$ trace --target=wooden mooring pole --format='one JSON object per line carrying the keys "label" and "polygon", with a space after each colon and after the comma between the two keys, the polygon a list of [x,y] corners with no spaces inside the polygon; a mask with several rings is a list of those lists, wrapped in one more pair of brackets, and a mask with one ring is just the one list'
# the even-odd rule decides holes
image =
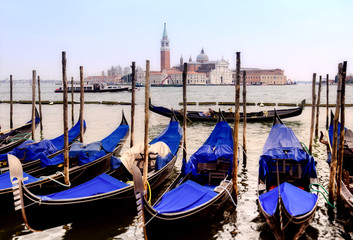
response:
{"label": "wooden mooring pole", "polygon": [[69,152],[68,135],[68,105],[67,86],[66,65],[66,52],[62,52],[62,67],[63,87],[63,112],[64,132],[64,165],[65,185],[69,185],[70,182],[69,177],[69,157],[68,150]]}
{"label": "wooden mooring pole", "polygon": [[321,89],[322,81],[322,77],[320,74],[319,79],[319,83],[317,97],[316,113],[315,130],[315,138],[319,137],[318,136],[319,119],[319,115],[320,101]]}
{"label": "wooden mooring pole", "polygon": [[314,127],[315,113],[315,108],[316,96],[315,91],[316,77],[316,73],[313,73],[312,86],[312,106],[311,123],[310,133],[309,148],[309,153],[312,154],[313,136]]}
{"label": "wooden mooring pole", "polygon": [[342,65],[340,62],[338,69],[338,80],[337,89],[336,106],[334,118],[333,135],[333,139],[331,157],[330,171],[329,182],[329,202],[333,202],[335,199],[335,182],[337,166],[337,151],[338,125],[340,101],[340,95],[342,79],[341,74],[341,69]]}
{"label": "wooden mooring pole", "polygon": [[41,94],[40,80],[40,76],[37,77],[38,89],[38,94],[39,108],[40,124],[40,130],[41,134],[43,130],[43,123],[42,125],[43,120],[42,109]]}
{"label": "wooden mooring pole", "polygon": [[132,76],[131,101],[131,128],[130,143],[130,147],[133,147],[134,143],[134,133],[135,123],[134,125],[135,119],[135,97],[136,79],[136,75],[135,71],[136,67],[135,66],[135,62],[132,62],[131,69],[132,67]]}
{"label": "wooden mooring pole", "polygon": [[32,72],[32,140],[35,140],[35,109],[36,100],[35,95],[36,79],[36,72],[34,69]]}
{"label": "wooden mooring pole", "polygon": [[83,70],[83,66],[80,66],[80,91],[81,89],[80,94],[80,142],[83,142],[84,128],[84,120],[83,116],[84,106],[84,87]]}
{"label": "wooden mooring pole", "polygon": [[144,129],[145,127],[144,136],[144,166],[143,177],[144,189],[146,192],[147,188],[147,183],[148,165],[148,147],[149,141],[148,143],[149,125],[149,107],[150,87],[150,81],[149,77],[150,71],[150,61],[146,59],[146,73],[145,92],[145,122]]}
{"label": "wooden mooring pole", "polygon": [[239,111],[239,107],[240,89],[240,52],[236,52],[236,72],[235,93],[235,116],[233,136],[233,169],[232,173],[233,187],[233,193],[235,197],[235,201],[237,202],[237,197],[238,193],[237,182],[238,162],[238,142],[239,122],[240,115]]}
{"label": "wooden mooring pole", "polygon": [[10,75],[10,129],[14,128],[13,127],[13,82],[12,75]]}
{"label": "wooden mooring pole", "polygon": [[184,67],[182,76],[183,78],[183,163],[185,163],[187,158],[187,151],[186,136],[186,132],[187,114],[187,96],[186,92],[187,78],[187,63],[184,63]]}
{"label": "wooden mooring pole", "polygon": [[329,125],[329,74],[327,74],[326,77],[326,128],[328,131]]}
{"label": "wooden mooring pole", "polygon": [[346,77],[347,63],[348,62],[344,61],[343,66],[341,70],[341,80],[342,78],[341,85],[341,96],[340,100],[341,110],[341,118],[339,145],[339,150],[337,162],[337,182],[336,180],[337,186],[337,202],[340,202],[341,194],[340,196],[341,187],[342,171],[343,165],[344,151],[344,147],[345,127],[345,95]]}
{"label": "wooden mooring pole", "polygon": [[246,72],[247,71],[243,70],[243,163],[244,167],[246,167],[247,161],[247,154],[246,135],[246,123],[247,125],[246,116],[246,112],[247,114],[246,107]]}
{"label": "wooden mooring pole", "polygon": [[71,77],[71,114],[72,126],[74,126],[74,79],[75,78]]}

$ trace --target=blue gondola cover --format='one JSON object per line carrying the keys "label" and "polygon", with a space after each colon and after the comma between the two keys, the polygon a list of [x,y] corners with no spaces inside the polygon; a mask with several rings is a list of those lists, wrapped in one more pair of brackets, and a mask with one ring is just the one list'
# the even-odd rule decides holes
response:
{"label": "blue gondola cover", "polygon": [[154,208],[158,213],[170,213],[186,211],[192,209],[201,205],[207,202],[216,196],[217,196],[217,193],[213,191],[208,188],[204,187],[193,181],[189,180],[182,184],[178,187],[164,194],[161,200]]}
{"label": "blue gondola cover", "polygon": [[[78,120],[76,124],[69,130],[69,143],[70,143],[79,136],[80,132],[80,120]],[[62,135],[60,136],[50,140],[58,150],[60,150],[64,148],[64,135]],[[86,122],[84,121],[83,120],[84,124],[84,128],[86,128]]]}
{"label": "blue gondola cover", "polygon": [[[5,154],[0,154],[0,160],[7,160],[7,154],[13,155],[20,159],[23,159],[24,162],[28,162],[39,159],[45,162],[50,162],[50,160],[46,157],[58,151],[63,149],[64,145],[64,136],[62,135],[56,138],[48,140],[45,139],[41,141],[36,143],[32,140],[27,140],[20,145],[9,152]],[[69,130],[69,143],[79,136],[80,130],[80,121],[78,121],[74,127]],[[46,164],[42,164],[43,167]],[[85,123],[84,121],[84,126],[86,126]]]}
{"label": "blue gondola cover", "polygon": [[212,132],[208,138],[205,142],[190,158],[188,162],[182,168],[184,176],[185,175],[191,172],[196,178],[199,174],[197,172],[197,163],[205,163],[214,162],[218,159],[221,159],[230,161],[230,166],[229,173],[233,170],[231,169],[233,157],[233,145],[232,130],[228,123],[224,121],[219,121]]}
{"label": "blue gondola cover", "polygon": [[302,167],[302,177],[308,176],[313,178],[317,177],[314,158],[304,151],[299,141],[295,135],[292,130],[283,124],[275,124],[272,128],[264,146],[263,153],[260,157],[259,164],[259,178],[264,181],[266,177],[268,177],[273,169],[272,170],[272,165],[273,159],[290,159],[301,163]]}
{"label": "blue gondola cover", "polygon": [[102,147],[106,152],[111,152],[115,149],[117,145],[126,135],[129,130],[129,126],[127,125],[120,125],[119,127],[108,136],[101,141]]}
{"label": "blue gondola cover", "polygon": [[[285,182],[280,185],[280,192],[281,196],[284,206],[288,212],[292,216],[298,216],[303,215],[311,211],[315,206],[317,201],[318,195],[307,192],[292,185],[289,183]],[[259,200],[264,211],[268,214],[272,216],[274,215],[277,209],[278,201],[278,186],[276,188],[259,196]]]}
{"label": "blue gondola cover", "polygon": [[[11,173],[7,172],[0,175],[0,189],[3,189],[12,188],[12,184],[10,180],[10,174]],[[40,179],[34,177],[26,173],[23,173],[23,177],[25,178],[28,177],[28,180],[24,181],[25,184],[33,182],[40,180]]]}
{"label": "blue gondola cover", "polygon": [[178,150],[180,141],[182,136],[182,129],[178,121],[171,121],[168,126],[168,127],[164,129],[162,133],[161,133],[149,143],[151,145],[160,141],[166,143],[168,146],[172,154],[175,155]]}
{"label": "blue gondola cover", "polygon": [[99,194],[107,193],[113,191],[123,188],[129,185],[116,179],[115,178],[104,173],[87,182],[67,190],[51,194],[45,196],[41,196],[42,201],[65,199],[72,199],[93,196]]}

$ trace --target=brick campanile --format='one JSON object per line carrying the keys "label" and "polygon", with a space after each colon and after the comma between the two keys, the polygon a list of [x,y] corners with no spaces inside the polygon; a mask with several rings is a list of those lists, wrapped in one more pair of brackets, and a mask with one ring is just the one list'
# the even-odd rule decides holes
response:
{"label": "brick campanile", "polygon": [[161,71],[163,71],[165,69],[169,69],[170,67],[170,55],[169,40],[167,34],[166,27],[166,23],[164,23],[164,29],[162,38],[161,43]]}

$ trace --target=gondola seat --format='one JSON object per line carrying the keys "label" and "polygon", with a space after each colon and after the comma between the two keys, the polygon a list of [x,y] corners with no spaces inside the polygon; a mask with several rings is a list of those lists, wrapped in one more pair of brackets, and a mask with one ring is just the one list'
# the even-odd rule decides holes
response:
{"label": "gondola seat", "polygon": [[221,158],[216,160],[216,162],[200,163],[197,164],[197,173],[205,177],[209,176],[208,177],[208,185],[212,185],[211,184],[218,180],[220,181],[224,179],[227,175],[230,167],[230,161]]}
{"label": "gondola seat", "polygon": [[283,182],[297,182],[298,179],[301,179],[302,175],[302,169],[301,164],[291,159],[273,159],[272,166],[272,174],[274,179],[277,179],[277,161],[278,163],[278,171],[279,177],[282,181]]}

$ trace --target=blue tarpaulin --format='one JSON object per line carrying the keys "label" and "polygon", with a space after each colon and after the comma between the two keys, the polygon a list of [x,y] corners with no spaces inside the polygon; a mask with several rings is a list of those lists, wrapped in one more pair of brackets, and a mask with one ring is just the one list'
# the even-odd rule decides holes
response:
{"label": "blue tarpaulin", "polygon": [[[79,136],[80,132],[80,120],[78,120],[76,124],[69,130],[69,143],[70,143]],[[60,150],[64,148],[64,135],[62,135],[60,136],[50,140],[58,150]],[[86,127],[86,123],[87,122],[83,121],[84,125],[84,130]]]}
{"label": "blue tarpaulin", "polygon": [[[318,195],[307,192],[292,185],[289,183],[285,182],[280,185],[280,193],[284,206],[288,212],[292,216],[298,216],[303,215],[311,211],[315,206],[318,199]],[[266,213],[272,216],[274,215],[277,209],[279,195],[278,194],[278,187],[274,188],[274,189],[259,196],[259,200],[262,207]]]}
{"label": "blue tarpaulin", "polygon": [[171,152],[174,156],[177,153],[182,135],[182,129],[178,121],[171,121],[168,126],[168,127],[164,129],[162,133],[161,133],[149,143],[151,145],[160,141],[166,143],[171,151]]}
{"label": "blue tarpaulin", "polygon": [[178,187],[164,194],[161,200],[154,208],[158,213],[169,213],[186,211],[192,209],[201,205],[207,202],[216,196],[217,196],[217,193],[213,191],[206,187],[204,187],[195,182],[189,180],[182,184]]}
{"label": "blue tarpaulin", "polygon": [[127,125],[120,125],[117,129],[108,136],[101,141],[102,147],[106,152],[111,152],[115,149],[117,145],[126,135],[129,130],[129,126]]}
{"label": "blue tarpaulin", "polygon": [[[35,160],[40,160],[46,162],[50,162],[50,160],[46,157],[63,149],[64,143],[64,139],[63,135],[60,136],[54,139],[46,140],[46,139],[36,143],[32,140],[28,140],[24,142],[20,145],[8,153],[15,156],[20,159],[24,162],[29,162]],[[78,121],[74,127],[69,130],[69,143],[71,143],[74,139],[78,137],[80,133],[80,121]],[[0,160],[7,160],[7,153],[5,154],[0,154]],[[84,121],[84,126],[86,126],[85,123]]]}
{"label": "blue tarpaulin", "polygon": [[64,156],[61,152],[61,154],[59,154],[53,157],[49,158],[45,156],[42,156],[41,161],[41,167],[54,166],[60,164],[64,162]]}
{"label": "blue tarpaulin", "polygon": [[[36,143],[32,140],[28,140],[24,142],[20,145],[8,153],[12,155],[13,155],[20,159],[24,162],[28,162],[39,159],[43,159],[47,156],[57,152],[58,150],[52,143],[50,140],[45,139],[41,141]],[[7,154],[1,154],[0,159],[7,159]]]}
{"label": "blue tarpaulin", "polygon": [[87,153],[85,154],[90,157],[91,156],[95,154],[101,150],[101,141],[97,141],[89,144],[79,143],[74,143],[70,146],[69,155],[70,158],[78,157],[79,153],[83,152]]}
{"label": "blue tarpaulin", "polygon": [[[7,172],[0,175],[0,189],[3,189],[12,188],[12,184],[10,180],[10,174],[11,173]],[[26,173],[23,173],[23,177],[25,178],[28,177],[28,180],[24,181],[25,184],[33,182],[40,180],[40,179],[34,177]]]}
{"label": "blue tarpaulin", "polygon": [[129,185],[116,179],[115,178],[104,173],[87,182],[67,190],[51,194],[45,196],[41,196],[42,201],[53,200],[73,199],[78,198],[87,197],[96,195],[106,193],[120,189],[125,187]]}
{"label": "blue tarpaulin", "polygon": [[116,169],[120,167],[122,163],[120,159],[114,156],[112,156],[111,159],[111,169]]}
{"label": "blue tarpaulin", "polygon": [[[218,122],[214,129],[208,138],[202,146],[191,156],[189,161],[183,166],[183,172],[185,175],[191,172],[194,176],[198,176],[197,171],[197,164],[200,163],[216,162],[218,158],[219,159],[227,160],[230,162],[230,166],[232,166],[233,154],[233,143],[232,130],[228,123],[224,121],[220,121],[222,122]],[[231,167],[228,171],[231,172]]]}
{"label": "blue tarpaulin", "polygon": [[[78,157],[78,165],[82,166],[83,165],[105,156],[109,151],[113,151],[116,147],[126,135],[129,128],[129,125],[121,125],[108,136],[101,141],[93,142],[89,144],[77,143],[72,144],[69,151],[69,157]],[[56,156],[58,157],[41,159],[41,163],[42,167],[50,166],[59,164],[64,161],[62,154]],[[106,148],[103,148],[103,143]]]}
{"label": "blue tarpaulin", "polygon": [[302,177],[308,176],[313,178],[317,177],[316,173],[315,162],[314,158],[307,153],[307,152],[303,150],[299,141],[295,135],[292,130],[283,124],[275,124],[272,128],[264,146],[263,153],[260,157],[259,164],[259,178],[264,181],[266,177],[268,177],[273,169],[272,168],[273,159],[290,159],[301,163],[302,167]]}

